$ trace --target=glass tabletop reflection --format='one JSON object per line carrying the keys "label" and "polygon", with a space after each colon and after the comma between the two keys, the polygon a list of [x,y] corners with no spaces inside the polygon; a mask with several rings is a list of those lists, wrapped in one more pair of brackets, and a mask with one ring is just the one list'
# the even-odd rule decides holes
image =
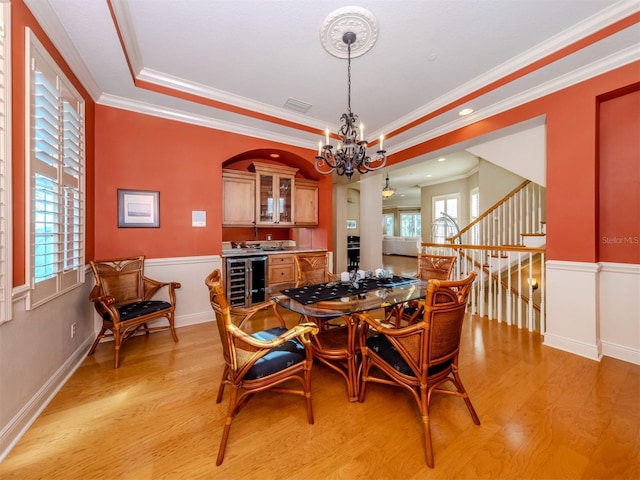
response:
{"label": "glass tabletop reflection", "polygon": [[299,282],[280,284],[267,288],[267,295],[280,306],[287,309],[300,314],[319,318],[346,315],[389,307],[425,297],[427,282],[413,278],[402,278],[402,281],[386,285],[381,285],[374,281],[361,282],[357,289],[347,282],[330,282],[318,284]]}

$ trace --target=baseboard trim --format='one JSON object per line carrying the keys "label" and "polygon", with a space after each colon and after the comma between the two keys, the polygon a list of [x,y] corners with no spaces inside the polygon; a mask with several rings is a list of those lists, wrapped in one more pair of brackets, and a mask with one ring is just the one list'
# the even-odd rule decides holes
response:
{"label": "baseboard trim", "polygon": [[603,355],[609,357],[638,365],[640,365],[640,350],[630,348],[625,346],[603,341],[602,346]]}
{"label": "baseboard trim", "polygon": [[24,406],[7,424],[0,432],[0,464],[29,428],[68,380],[79,367],[84,360],[94,339],[95,338],[91,337],[85,340],[61,366]]}
{"label": "baseboard trim", "polygon": [[543,345],[561,350],[597,361],[601,361],[602,354],[600,345],[589,344],[572,339],[548,333],[544,333],[544,338]]}
{"label": "baseboard trim", "polygon": [[213,313],[203,312],[186,315],[181,316],[175,318],[175,327],[178,328],[204,323],[215,321]]}

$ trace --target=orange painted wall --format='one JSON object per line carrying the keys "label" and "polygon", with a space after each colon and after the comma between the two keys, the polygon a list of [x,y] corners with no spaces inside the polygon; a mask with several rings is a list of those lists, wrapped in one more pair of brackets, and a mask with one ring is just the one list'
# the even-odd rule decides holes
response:
{"label": "orange painted wall", "polygon": [[[193,256],[220,254],[223,231],[221,224],[221,176],[223,162],[244,152],[270,148],[292,152],[299,158],[314,158],[313,151],[193,125],[114,108],[98,105],[96,111],[96,199],[95,215],[99,220],[95,226],[95,257],[104,258],[143,254],[150,258]],[[117,192],[118,188],[160,191],[160,228],[117,228]],[[313,229],[313,241],[317,247],[331,248],[331,200],[330,177],[321,178],[320,196],[321,202],[320,227]],[[191,227],[191,214],[193,210],[206,211],[207,227]],[[306,164],[304,170],[310,170]]]}
{"label": "orange painted wall", "polygon": [[[25,282],[24,145],[25,140],[24,83],[24,26],[31,27],[86,100],[87,162],[87,216],[86,259],[101,258],[142,253],[151,258],[220,254],[223,231],[221,224],[221,169],[224,161],[251,150],[275,148],[289,151],[310,161],[304,168],[311,172],[314,151],[172,121],[103,106],[96,106],[20,0],[12,0],[13,164],[13,282],[16,287]],[[637,82],[640,78],[640,62],[636,62],[408,149],[390,157],[389,163],[393,164],[533,118],[544,115],[547,121],[547,256],[552,260],[595,262],[598,258],[599,237],[598,222],[598,172],[597,153],[598,115],[597,98]],[[161,225],[159,229],[118,229],[117,224],[117,188],[156,190],[160,192]],[[300,231],[301,244],[332,249],[331,177],[320,177],[320,227]],[[191,210],[206,210],[207,228],[195,228],[190,226]]]}
{"label": "orange painted wall", "polygon": [[604,99],[599,105],[599,199],[599,218],[599,261],[608,262],[640,264],[640,84],[636,84],[635,91],[623,93],[612,98]]}
{"label": "orange painted wall", "polygon": [[[640,61],[625,66],[484,120],[418,145],[390,157],[389,162],[393,164],[452,145],[540,116],[546,116],[547,148],[547,259],[554,260],[596,262],[598,246],[597,211],[597,97],[636,83],[640,78]],[[629,197],[632,192],[621,192]]]}
{"label": "orange painted wall", "polygon": [[12,0],[11,5],[12,37],[12,166],[13,264],[13,286],[21,286],[26,282],[25,261],[25,247],[26,243],[25,224],[26,220],[25,209],[25,164],[26,160],[25,143],[27,136],[25,125],[27,114],[25,110],[25,30],[28,26],[85,100],[86,164],[86,182],[85,186],[86,196],[86,233],[85,242],[87,259],[92,258],[94,250],[93,228],[94,222],[94,130],[95,104],[86,90],[78,80],[24,4],[21,0]]}

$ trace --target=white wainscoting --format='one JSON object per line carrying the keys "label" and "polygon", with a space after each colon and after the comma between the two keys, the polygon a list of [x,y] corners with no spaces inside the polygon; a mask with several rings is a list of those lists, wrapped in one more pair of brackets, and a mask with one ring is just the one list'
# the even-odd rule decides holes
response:
{"label": "white wainscoting", "polygon": [[604,355],[640,365],[640,265],[608,263],[602,262],[599,277],[600,290],[599,294],[600,302],[599,308],[600,316],[600,333],[602,345],[602,351]]}
{"label": "white wainscoting", "polygon": [[556,348],[599,361],[603,355],[640,365],[640,265],[628,264],[570,262],[561,261],[547,261],[547,329],[544,335],[544,344]]}

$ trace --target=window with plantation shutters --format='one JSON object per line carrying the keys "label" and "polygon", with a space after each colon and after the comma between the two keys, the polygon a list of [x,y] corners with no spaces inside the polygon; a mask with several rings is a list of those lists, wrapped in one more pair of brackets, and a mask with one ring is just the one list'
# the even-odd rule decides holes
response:
{"label": "window with plantation shutters", "polygon": [[11,319],[12,309],[11,290],[12,292],[11,259],[12,252],[11,247],[11,173],[10,169],[11,135],[9,119],[11,112],[11,89],[10,80],[11,76],[10,51],[10,3],[0,3],[0,324]]}
{"label": "window with plantation shutters", "polygon": [[[480,213],[479,196],[479,188],[477,187],[472,189],[470,193],[470,223],[479,217]],[[471,227],[471,237],[473,245],[480,245],[479,224],[476,224]]]}
{"label": "window with plantation shutters", "polygon": [[29,191],[29,235],[31,242],[29,256],[31,279],[30,308],[35,307],[60,294],[84,282],[84,163],[85,159],[84,136],[84,101],[31,32],[29,50],[30,134]]}
{"label": "window with plantation shutters", "polygon": [[459,213],[458,205],[459,205],[460,196],[459,192],[454,194],[450,194],[437,196],[432,197],[433,211],[433,219],[434,221],[443,216],[443,214],[451,218],[457,222]]}

